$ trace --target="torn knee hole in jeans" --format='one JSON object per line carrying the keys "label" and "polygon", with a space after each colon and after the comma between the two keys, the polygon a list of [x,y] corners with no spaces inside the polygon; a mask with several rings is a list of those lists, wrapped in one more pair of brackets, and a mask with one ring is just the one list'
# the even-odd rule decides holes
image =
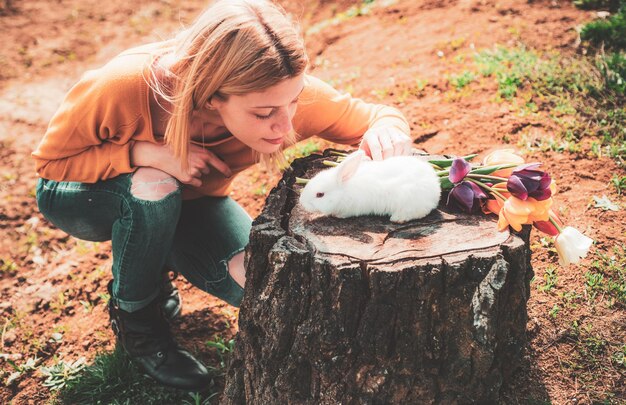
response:
{"label": "torn knee hole in jeans", "polygon": [[157,201],[164,198],[179,188],[177,179],[170,177],[156,181],[144,181],[133,179],[130,191],[133,196],[140,199],[151,201]]}

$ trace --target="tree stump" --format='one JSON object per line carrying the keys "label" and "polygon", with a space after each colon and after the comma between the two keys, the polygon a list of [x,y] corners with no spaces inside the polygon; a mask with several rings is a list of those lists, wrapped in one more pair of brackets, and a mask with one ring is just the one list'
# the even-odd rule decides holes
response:
{"label": "tree stump", "polygon": [[342,219],[307,213],[299,205],[295,177],[310,178],[324,167],[321,161],[333,158],[327,149],[323,156],[313,155],[296,161],[268,197],[263,211],[254,222],[246,254],[247,282],[239,317],[239,331],[227,374],[222,404],[405,404],[498,402],[500,387],[517,367],[526,339],[527,304],[531,274],[528,228],[520,235],[498,232],[494,220],[484,215],[469,215],[447,210],[443,204],[426,218],[402,224],[390,223],[387,217],[370,216]]}

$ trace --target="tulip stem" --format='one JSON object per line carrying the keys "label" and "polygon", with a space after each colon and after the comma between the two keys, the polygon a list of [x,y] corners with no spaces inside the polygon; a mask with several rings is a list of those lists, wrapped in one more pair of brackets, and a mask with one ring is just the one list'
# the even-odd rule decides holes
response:
{"label": "tulip stem", "polygon": [[[508,169],[519,165],[513,164],[504,164],[502,165],[480,166],[473,168],[470,172],[466,177],[470,175],[475,176],[479,176],[476,178],[491,178],[496,179],[502,181],[507,181],[507,178],[491,176],[484,174],[476,173],[476,171],[489,171],[493,172],[499,170]],[[440,170],[436,172],[439,177],[448,176],[450,173],[450,168],[443,169],[445,170]],[[433,164],[431,160],[431,165]]]}
{"label": "tulip stem", "polygon": [[502,182],[506,182],[507,180],[506,178],[495,176],[488,175],[474,174],[470,173],[465,176],[474,179],[485,179],[497,181]]}
{"label": "tulip stem", "polygon": [[296,179],[295,184],[307,184],[309,181],[309,179],[308,179],[297,177],[296,176],[295,181]]}
{"label": "tulip stem", "polygon": [[504,201],[506,201],[506,198],[499,192],[493,188],[473,178],[470,178],[467,180],[476,184],[480,187],[488,191],[494,195],[495,196],[503,200]]}
{"label": "tulip stem", "polygon": [[557,222],[551,214],[549,217],[549,221],[553,224],[559,233],[563,232],[561,227]]}

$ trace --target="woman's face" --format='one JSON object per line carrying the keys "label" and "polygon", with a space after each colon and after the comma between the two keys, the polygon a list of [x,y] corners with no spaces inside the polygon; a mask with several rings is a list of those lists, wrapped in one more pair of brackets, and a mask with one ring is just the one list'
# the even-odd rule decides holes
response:
{"label": "woman's face", "polygon": [[287,79],[262,91],[250,93],[243,95],[231,95],[227,99],[213,98],[210,103],[219,113],[224,124],[231,134],[248,146],[261,153],[271,153],[277,151],[286,138],[287,134],[293,130],[292,119],[296,111],[298,98],[304,87],[304,74]]}

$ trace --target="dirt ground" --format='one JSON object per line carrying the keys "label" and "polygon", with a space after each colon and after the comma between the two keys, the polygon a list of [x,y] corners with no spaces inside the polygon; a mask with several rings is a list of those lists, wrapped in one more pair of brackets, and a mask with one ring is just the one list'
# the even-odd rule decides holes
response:
{"label": "dirt ground", "polygon": [[[55,358],[72,360],[84,355],[90,362],[98,352],[112,350],[115,341],[108,326],[104,294],[110,275],[110,243],[81,242],[54,228],[38,212],[34,196],[36,173],[29,155],[42,136],[48,122],[65,93],[86,69],[99,65],[127,47],[163,38],[194,18],[205,3],[201,1],[43,0],[0,2],[0,231],[0,301],[1,329],[0,365],[4,372],[0,403],[42,404],[50,395],[38,373],[27,373],[7,387],[4,379],[11,370],[7,359],[19,364],[36,355],[40,364],[52,364]],[[610,159],[520,147],[526,140],[550,137],[558,130],[553,120],[518,115],[513,103],[494,99],[496,84],[486,79],[471,87],[471,93],[459,97],[448,83],[447,76],[464,70],[463,57],[497,44],[514,47],[520,44],[539,50],[555,50],[568,56],[577,52],[577,26],[596,17],[594,12],[577,10],[570,1],[414,0],[378,1],[362,16],[339,14],[360,1],[311,1],[281,0],[282,4],[301,22],[312,63],[310,71],[340,89],[371,101],[394,105],[403,111],[411,124],[415,146],[434,154],[484,153],[504,146],[518,149],[531,161],[543,161],[560,188],[556,198],[563,218],[596,241],[592,251],[608,252],[626,240],[625,211],[602,211],[590,206],[591,197],[605,195],[625,208],[626,204],[609,183],[614,173],[626,174]],[[568,332],[569,325],[589,326],[613,349],[626,341],[625,307],[618,305],[583,305],[563,310],[556,319],[548,313],[559,302],[557,292],[584,291],[584,274],[590,258],[581,265],[560,270],[556,293],[547,294],[533,287],[529,303],[529,345],[519,371],[503,391],[507,403],[626,403],[625,368],[606,366],[586,370],[563,366],[577,354]],[[217,361],[215,354],[203,344],[214,336],[230,338],[236,333],[237,310],[179,280],[184,302],[183,318],[174,325],[180,341],[208,363]],[[261,211],[265,196],[279,177],[252,167],[237,178],[232,195],[253,217]],[[534,271],[540,280],[547,268],[558,263],[555,252],[542,246],[542,236],[535,231],[532,238]],[[402,92],[419,82],[425,84],[409,95]],[[591,372],[597,378],[590,380],[584,376]],[[328,145],[318,141],[320,149]]]}

